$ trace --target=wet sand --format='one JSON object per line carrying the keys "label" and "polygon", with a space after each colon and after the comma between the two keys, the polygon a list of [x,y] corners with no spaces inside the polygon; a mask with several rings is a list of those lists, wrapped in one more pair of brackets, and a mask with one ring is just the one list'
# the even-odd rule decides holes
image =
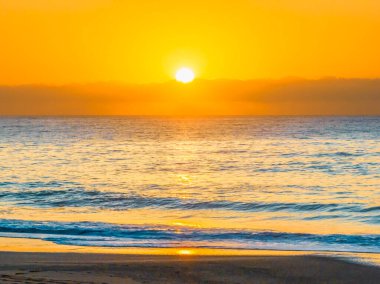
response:
{"label": "wet sand", "polygon": [[93,283],[189,283],[327,283],[380,283],[380,268],[375,266],[366,266],[328,257],[310,256],[224,256],[160,256],[138,255],[88,254],[66,253],[46,253],[2,252],[0,256],[0,283],[58,283],[62,284]]}

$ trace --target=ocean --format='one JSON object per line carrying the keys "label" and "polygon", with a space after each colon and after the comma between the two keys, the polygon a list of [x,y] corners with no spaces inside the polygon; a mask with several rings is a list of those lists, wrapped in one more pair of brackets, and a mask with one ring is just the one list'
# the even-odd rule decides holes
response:
{"label": "ocean", "polygon": [[210,117],[196,118],[182,117],[2,117],[0,121],[0,237],[39,239],[62,245],[125,248],[190,248],[292,250],[380,253],[380,117]]}

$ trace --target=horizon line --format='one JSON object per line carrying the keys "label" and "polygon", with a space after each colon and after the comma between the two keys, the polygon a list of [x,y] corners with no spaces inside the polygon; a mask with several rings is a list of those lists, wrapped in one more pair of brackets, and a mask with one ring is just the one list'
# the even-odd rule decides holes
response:
{"label": "horizon line", "polygon": [[312,81],[310,82],[329,80],[354,80],[373,81],[380,80],[380,77],[348,77],[330,76],[326,76],[315,78],[310,78],[295,76],[285,76],[287,77],[273,78],[264,78],[242,79],[217,78],[217,79],[196,78],[191,82],[186,84],[179,82],[174,79],[164,81],[150,82],[141,83],[140,81],[135,83],[113,80],[78,82],[54,83],[30,83],[10,84],[6,84],[0,83],[0,87],[16,87],[31,86],[40,87],[38,86],[47,87],[53,87],[76,86],[94,85],[101,84],[115,85],[134,86],[139,86],[160,85],[172,83],[175,83],[179,85],[191,85],[198,82],[243,82],[266,81]]}

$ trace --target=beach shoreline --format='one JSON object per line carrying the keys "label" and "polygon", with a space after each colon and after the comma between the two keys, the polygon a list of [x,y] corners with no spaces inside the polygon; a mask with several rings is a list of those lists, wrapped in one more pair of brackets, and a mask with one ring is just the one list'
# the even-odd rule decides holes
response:
{"label": "beach shoreline", "polygon": [[0,283],[56,283],[67,284],[90,283],[102,284],[107,283],[114,284],[125,283],[129,284],[142,283],[309,283],[378,283],[380,276],[380,265],[372,265],[367,261],[360,261],[360,256],[356,254],[298,251],[198,249],[194,248],[114,248],[67,246],[59,245],[49,242],[35,239],[13,238],[0,238]]}
{"label": "beach shoreline", "polygon": [[295,255],[283,256],[275,255],[235,256],[167,255],[98,254],[94,253],[52,253],[8,252],[0,252],[0,283],[65,283],[69,284],[86,283],[237,283],[378,283],[380,276],[380,268],[346,261],[339,258],[310,255]]}

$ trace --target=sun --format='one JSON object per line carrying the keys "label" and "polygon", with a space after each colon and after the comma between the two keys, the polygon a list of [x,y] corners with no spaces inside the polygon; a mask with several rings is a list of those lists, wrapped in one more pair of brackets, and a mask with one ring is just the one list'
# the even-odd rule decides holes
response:
{"label": "sun", "polygon": [[189,68],[184,68],[186,67],[179,69],[176,73],[175,77],[177,81],[185,84],[188,83],[192,82],[194,80],[195,76],[194,72]]}
{"label": "sun", "polygon": [[177,253],[180,255],[191,255],[195,253],[191,250],[185,249],[181,249],[180,251],[179,249]]}

